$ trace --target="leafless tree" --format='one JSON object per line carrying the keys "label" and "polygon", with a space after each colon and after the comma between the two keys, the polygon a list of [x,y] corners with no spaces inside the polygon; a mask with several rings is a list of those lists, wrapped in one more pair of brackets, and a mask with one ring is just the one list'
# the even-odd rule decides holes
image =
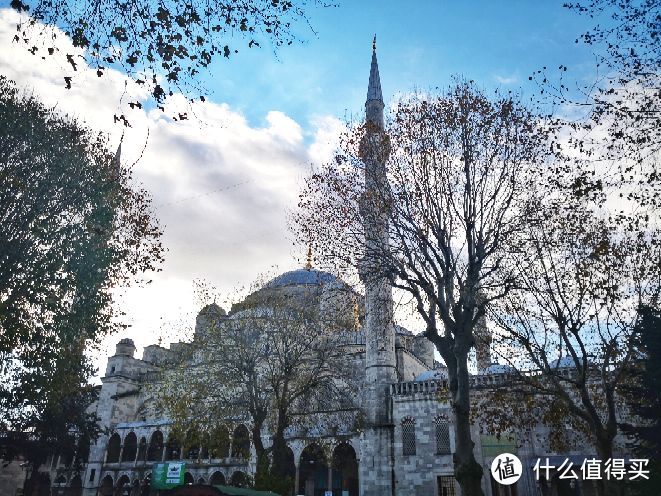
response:
{"label": "leafless tree", "polygon": [[[419,313],[426,323],[425,335],[433,342],[448,367],[456,436],[455,475],[465,495],[480,495],[482,470],[474,457],[470,428],[469,353],[475,344],[474,328],[485,313],[485,306],[509,293],[512,284],[501,272],[504,240],[518,231],[523,223],[523,200],[531,189],[532,166],[542,159],[545,136],[534,117],[511,96],[487,97],[471,83],[459,81],[442,96],[416,95],[399,103],[380,143],[363,138],[370,132],[369,125],[350,131],[335,161],[310,178],[301,197],[301,211],[296,220],[301,235],[315,245],[319,257],[340,270],[355,268],[379,277],[387,276],[392,286],[411,295]],[[365,190],[364,166],[358,157],[366,155],[359,150],[361,144],[378,146],[391,153],[385,165],[389,184]],[[365,233],[383,214],[389,218],[389,244],[366,242]]]}
{"label": "leafless tree", "polygon": [[[339,334],[332,314],[321,313],[313,289],[290,293],[264,287],[236,305],[227,314],[214,304],[205,307],[194,338],[174,364],[163,374],[155,391],[160,405],[174,421],[177,430],[184,435],[191,425],[198,425],[208,432],[213,432],[220,420],[245,418],[250,421],[258,468],[255,483],[259,487],[288,492],[292,483],[288,450],[285,439],[288,428],[301,424],[323,422],[315,413],[335,408],[339,411],[351,401],[338,345]],[[263,430],[270,432],[272,442],[266,445],[261,438]]]}
{"label": "leafless tree", "polygon": [[[510,240],[518,249],[512,250],[508,263],[516,287],[506,297],[490,308],[490,314],[499,334],[495,351],[516,370],[514,382],[529,393],[560,404],[594,443],[598,457],[604,461],[612,458],[615,438],[622,415],[620,389],[625,381],[632,362],[636,357],[635,329],[640,317],[639,309],[645,306],[656,307],[661,289],[661,256],[658,231],[651,225],[626,226],[627,230],[615,225],[609,217],[594,211],[572,197],[559,196],[530,206],[527,227]],[[599,483],[599,494],[614,494],[615,489],[602,479]]]}

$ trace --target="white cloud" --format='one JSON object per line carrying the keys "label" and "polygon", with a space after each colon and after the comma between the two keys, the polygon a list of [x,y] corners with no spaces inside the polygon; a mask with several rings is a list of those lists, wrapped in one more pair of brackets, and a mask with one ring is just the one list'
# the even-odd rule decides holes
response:
{"label": "white cloud", "polygon": [[508,76],[494,75],[494,78],[497,83],[504,85],[509,85],[514,84],[519,82],[519,78],[517,74],[513,74]]}
{"label": "white cloud", "polygon": [[[248,284],[259,274],[277,265],[283,270],[295,267],[300,249],[292,246],[287,230],[286,211],[295,207],[301,182],[313,162],[322,162],[331,157],[341,126],[337,120],[329,117],[318,117],[306,133],[300,124],[281,112],[274,110],[266,114],[264,127],[251,127],[246,119],[227,104],[210,102],[188,102],[179,94],[168,101],[165,113],[158,110],[130,110],[127,103],[146,100],[147,92],[117,71],[109,70],[100,78],[86,66],[76,50],[61,36],[57,55],[42,57],[29,54],[24,44],[11,42],[19,16],[8,8],[0,11],[0,72],[35,94],[47,104],[81,119],[94,129],[108,133],[114,147],[123,132],[122,159],[129,164],[137,161],[134,177],[152,193],[156,214],[164,228],[164,245],[169,249],[163,271],[153,275],[153,283],[143,288],[133,287],[117,293],[117,302],[126,313],[126,319],[132,326],[128,331],[109,337],[103,347],[106,353],[114,352],[114,345],[121,337],[132,337],[139,348],[156,341],[162,321],[177,321],[194,310],[192,280],[198,278],[207,279],[222,290]],[[114,123],[114,114],[126,114],[131,123],[130,129]],[[68,53],[77,55],[78,69],[75,74],[64,57]],[[166,116],[186,111],[190,120],[175,122]],[[74,75],[73,89],[65,90],[64,75]],[[105,357],[99,357],[98,365],[105,367]]]}

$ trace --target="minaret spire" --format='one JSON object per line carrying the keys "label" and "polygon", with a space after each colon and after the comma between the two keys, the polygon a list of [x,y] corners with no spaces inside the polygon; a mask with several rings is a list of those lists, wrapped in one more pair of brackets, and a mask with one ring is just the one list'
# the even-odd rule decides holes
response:
{"label": "minaret spire", "polygon": [[366,110],[366,120],[383,129],[384,121],[383,112],[384,106],[376,51],[376,34],[373,40],[372,48],[373,48],[370,72],[367,95],[365,106]]}
{"label": "minaret spire", "polygon": [[362,496],[394,496],[392,454],[394,432],[391,412],[390,386],[397,381],[392,288],[380,262],[380,256],[389,245],[389,211],[384,201],[389,191],[386,166],[390,151],[388,138],[384,129],[384,107],[376,51],[376,36],[373,41],[372,57],[366,103],[366,121],[365,132],[360,145],[360,155],[364,165],[365,194],[361,209],[363,215],[365,235],[364,253],[359,272],[365,287],[365,317],[363,323],[365,338],[365,380],[363,392],[363,406],[365,413],[365,427],[361,450],[360,479]]}
{"label": "minaret spire", "polygon": [[111,163],[111,178],[113,181],[117,181],[121,174],[121,152],[124,135],[123,132],[118,146],[114,156]]}

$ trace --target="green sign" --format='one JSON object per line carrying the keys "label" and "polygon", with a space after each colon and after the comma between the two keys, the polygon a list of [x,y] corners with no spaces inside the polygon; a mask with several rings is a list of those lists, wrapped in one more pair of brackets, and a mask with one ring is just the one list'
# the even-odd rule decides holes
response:
{"label": "green sign", "polygon": [[483,457],[495,457],[501,454],[506,453],[517,454],[517,445],[516,436],[512,435],[510,436],[503,434],[499,440],[496,436],[484,435],[480,436],[481,440],[482,452]]}
{"label": "green sign", "polygon": [[170,489],[184,484],[185,463],[181,462],[168,462],[155,464],[152,468],[151,486],[155,489]]}

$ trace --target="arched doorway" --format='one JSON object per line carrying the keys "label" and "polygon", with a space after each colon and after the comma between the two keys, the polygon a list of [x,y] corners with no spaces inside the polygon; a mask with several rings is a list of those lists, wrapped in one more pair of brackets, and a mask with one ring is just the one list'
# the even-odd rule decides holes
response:
{"label": "arched doorway", "polygon": [[121,462],[131,462],[135,461],[136,457],[137,449],[137,438],[134,432],[130,432],[125,438],[124,443],[124,447],[122,452]]}
{"label": "arched doorway", "polygon": [[124,475],[119,478],[114,491],[114,496],[130,496],[131,490],[130,478],[126,475]]}
{"label": "arched doorway", "polygon": [[329,489],[329,474],[328,465],[325,454],[322,449],[318,444],[311,444],[304,449],[300,457],[299,470],[299,483],[298,494],[309,496],[323,496],[325,491]]}
{"label": "arched doorway", "polygon": [[235,429],[233,436],[232,443],[232,451],[231,456],[234,458],[239,458],[248,459],[250,454],[250,435],[248,429],[242,424]]}
{"label": "arched doorway", "polygon": [[354,448],[349,443],[341,443],[333,450],[332,465],[333,470],[332,481],[332,486],[334,493],[351,496],[358,496],[359,485],[358,464]]}
{"label": "arched doorway", "polygon": [[114,433],[110,438],[108,442],[107,448],[107,452],[106,463],[115,463],[119,462],[119,459],[121,447],[121,439],[118,433]]}
{"label": "arched doorway", "polygon": [[225,485],[226,481],[224,476],[221,472],[215,471],[212,475],[210,479],[210,485]]}
{"label": "arched doorway", "polygon": [[148,461],[161,461],[163,453],[163,435],[161,431],[157,430],[152,434],[148,449],[148,453],[147,458]]}
{"label": "arched doorway", "polygon": [[76,475],[70,480],[69,487],[66,493],[69,496],[82,496],[82,480],[80,475]]}
{"label": "arched doorway", "polygon": [[114,485],[112,477],[110,475],[106,475],[102,480],[99,490],[99,496],[113,496],[113,487]]}
{"label": "arched doorway", "polygon": [[194,478],[191,473],[187,472],[185,472],[184,477],[184,484],[193,484],[194,482]]}
{"label": "arched doorway", "polygon": [[232,474],[230,481],[230,485],[236,487],[246,487],[247,483],[247,478],[245,473],[241,471],[237,471]]}

